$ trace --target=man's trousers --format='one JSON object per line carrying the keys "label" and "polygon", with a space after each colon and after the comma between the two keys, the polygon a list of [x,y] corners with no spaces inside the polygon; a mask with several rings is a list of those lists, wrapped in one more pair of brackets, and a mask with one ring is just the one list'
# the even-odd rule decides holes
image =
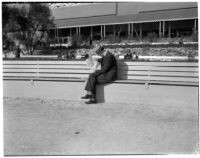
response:
{"label": "man's trousers", "polygon": [[91,73],[89,76],[88,80],[86,84],[85,90],[90,91],[95,95],[96,95],[96,85],[98,84],[102,84],[107,83],[112,81],[112,80],[105,78],[105,74],[102,74],[96,77],[94,74],[95,73]]}

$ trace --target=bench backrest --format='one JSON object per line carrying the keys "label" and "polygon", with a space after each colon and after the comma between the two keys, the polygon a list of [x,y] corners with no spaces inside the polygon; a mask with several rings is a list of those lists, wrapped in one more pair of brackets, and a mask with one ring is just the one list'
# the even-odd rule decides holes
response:
{"label": "bench backrest", "polygon": [[[153,81],[182,82],[193,82],[198,83],[198,62],[142,62],[124,61],[120,60],[122,61],[118,61],[118,70],[119,68],[118,79],[121,80],[136,80]],[[33,78],[31,79],[38,78],[87,78],[90,71],[84,61],[3,61],[3,75],[4,79],[9,78]]]}
{"label": "bench backrest", "polygon": [[118,74],[119,79],[123,79],[133,80],[131,79],[138,80],[157,81],[163,81],[180,82],[178,81],[185,82],[198,82],[198,63],[192,62],[126,62],[120,61],[118,62],[119,66],[119,76]]}
{"label": "bench backrest", "polygon": [[4,61],[3,64],[3,71],[4,77],[12,77],[39,78],[47,77],[50,78],[81,78],[88,77],[89,69],[83,61]]}

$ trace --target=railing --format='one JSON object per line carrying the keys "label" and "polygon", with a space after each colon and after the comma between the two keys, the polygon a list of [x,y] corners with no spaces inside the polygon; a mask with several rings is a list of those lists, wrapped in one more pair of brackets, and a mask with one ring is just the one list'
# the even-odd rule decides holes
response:
{"label": "railing", "polygon": [[[125,82],[129,83],[137,81],[148,83],[177,83],[193,85],[198,85],[198,62],[138,62],[126,61],[120,60],[122,61],[118,61],[118,82]],[[91,72],[87,66],[84,61],[3,61],[3,79],[28,79],[32,80],[37,79],[50,79],[57,80],[74,79],[85,80]]]}

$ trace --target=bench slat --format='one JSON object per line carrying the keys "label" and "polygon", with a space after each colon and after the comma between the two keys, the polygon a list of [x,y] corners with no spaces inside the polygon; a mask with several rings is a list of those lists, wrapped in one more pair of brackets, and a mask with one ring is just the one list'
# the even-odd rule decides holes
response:
{"label": "bench slat", "polygon": [[18,77],[19,76],[20,77],[24,76],[25,77],[30,77],[30,76],[34,77],[38,77],[37,73],[32,72],[30,73],[3,73],[3,77],[14,76]]}
{"label": "bench slat", "polygon": [[118,65],[123,65],[132,66],[130,65],[134,66],[138,65],[145,66],[184,66],[188,67],[193,66],[191,67],[198,66],[198,62],[142,62],[126,61],[118,61]]}
{"label": "bench slat", "polygon": [[180,81],[182,82],[178,81],[169,81],[171,82],[165,81],[156,81],[142,80],[117,80],[113,82],[116,83],[120,83],[129,84],[136,83],[140,83],[144,84],[145,82],[157,84],[169,84],[184,85],[189,85],[187,84],[192,85],[198,85],[198,82],[190,82]]}
{"label": "bench slat", "polygon": [[58,65],[62,64],[71,65],[85,65],[85,61],[77,61],[79,60],[75,61],[47,61],[43,60],[33,61],[29,61],[23,60],[25,61],[15,60],[11,61],[7,60],[5,60],[4,59],[3,64],[12,64],[10,65],[14,64],[18,65],[17,64],[21,65],[26,64],[32,64],[30,65],[35,64],[43,64]]}
{"label": "bench slat", "polygon": [[187,76],[192,77],[198,77],[198,73],[196,72],[197,73],[193,72],[177,72],[179,73],[175,72],[171,72],[155,71],[119,71],[119,75],[142,75],[147,76],[149,75],[156,76],[154,75],[159,76],[174,76],[189,77]]}
{"label": "bench slat", "polygon": [[[158,80],[165,81],[184,81],[188,82],[186,81],[193,82],[198,82],[198,78],[181,77],[170,77],[166,76],[162,77],[158,76],[149,76],[151,77],[145,76],[120,76],[119,80],[120,79],[124,80],[127,79],[134,80],[132,79],[137,80],[151,80],[160,81]],[[53,74],[47,73],[49,74],[45,73],[38,73],[40,74],[36,73],[3,73],[3,76],[7,77],[9,76],[13,76],[18,77],[16,76],[23,77],[21,76],[28,77],[26,76],[39,77],[56,77],[60,78],[65,77],[77,77],[79,78],[88,77],[88,74],[72,74],[74,73],[68,74],[59,74],[51,73]]]}
{"label": "bench slat", "polygon": [[[144,65],[152,66],[150,65],[155,66],[184,66],[188,67],[193,66],[191,67],[198,66],[198,62],[142,62],[126,61],[118,61],[118,64],[121,65],[127,65],[129,66],[134,65],[132,66],[140,65],[146,66]],[[65,64],[68,65],[85,65],[85,61],[77,61],[79,60],[75,61],[14,61],[16,60],[12,61],[4,60],[3,63],[3,65],[9,64],[13,65],[11,64],[16,64],[17,66],[17,64],[21,65],[26,64],[24,65],[29,64],[40,64],[61,65]]]}
{"label": "bench slat", "polygon": [[[198,73],[188,72],[164,72],[142,71],[119,71],[119,75],[121,76],[128,75],[128,76],[135,75],[141,75],[146,76],[150,75],[155,76],[175,76],[188,77],[186,76],[193,77],[198,77]],[[76,69],[78,70],[62,69],[57,69],[59,70],[53,69],[38,69],[40,70],[34,69],[9,69],[5,70],[4,68],[4,73],[32,73],[30,72],[39,73],[41,72],[46,73],[81,73],[87,73],[87,74],[91,72],[88,70],[82,70]]]}
{"label": "bench slat", "polygon": [[17,72],[15,73],[20,72],[18,73],[24,72],[28,72],[26,73],[33,72],[40,72],[38,73],[43,72],[50,73],[48,72],[53,73],[88,73],[90,72],[88,68],[88,70],[72,69],[4,69],[3,72],[5,73],[7,72],[12,73],[13,71],[13,73]]}
{"label": "bench slat", "polygon": [[6,69],[11,68],[41,68],[56,69],[54,68],[58,69],[62,69],[66,68],[71,69],[88,69],[90,68],[85,65],[3,65],[4,70],[5,69],[8,68]]}
{"label": "bench slat", "polygon": [[85,65],[39,65],[39,68],[47,68],[51,69],[55,68],[59,69],[60,68],[76,69],[89,69],[89,67]]}
{"label": "bench slat", "polygon": [[[73,82],[85,82],[86,80],[86,78],[59,78],[53,77],[55,78],[49,77],[49,78],[47,77],[43,78],[27,77],[4,77],[3,80],[25,80],[42,81],[56,81]],[[155,84],[174,85],[178,85],[183,86],[181,85],[190,86],[198,86],[198,82],[190,82],[170,81],[172,82],[164,81],[149,81],[147,82],[150,84]],[[123,84],[136,84],[134,83],[139,84],[137,83],[142,84],[143,84],[147,81],[141,80],[115,80],[117,81],[113,81],[112,83]]]}
{"label": "bench slat", "polygon": [[41,73],[38,75],[41,77],[56,77],[61,78],[66,77],[70,78],[71,77],[81,78],[85,78],[88,77],[88,74],[49,74],[43,73],[45,74]]}
{"label": "bench slat", "polygon": [[14,68],[24,68],[29,69],[30,68],[35,69],[39,66],[35,65],[3,65],[3,69]]}
{"label": "bench slat", "polygon": [[32,72],[37,73],[38,70],[36,69],[3,69],[3,73],[26,73],[24,72],[31,73]]}
{"label": "bench slat", "polygon": [[[36,68],[42,69],[46,68],[47,69],[81,69],[90,70],[88,69],[90,68],[85,65],[79,66],[81,65],[3,65],[3,69],[34,69],[32,68],[38,69]],[[128,66],[130,67],[125,66],[121,66],[120,65],[119,70],[125,70],[123,71],[132,70],[150,70],[167,71],[194,71],[198,72],[198,67],[164,67],[148,66]]]}
{"label": "bench slat", "polygon": [[86,80],[86,78],[71,78],[73,77],[69,78],[71,77],[68,78],[64,77],[66,78],[61,78],[53,77],[55,78],[49,77],[49,78],[47,77],[43,78],[29,77],[16,77],[12,76],[14,77],[10,76],[12,77],[5,77],[2,79],[7,80],[27,80],[42,81],[64,81],[68,82],[66,81],[81,82],[85,82]]}
{"label": "bench slat", "polygon": [[74,77],[81,78],[86,77],[84,78],[88,77],[88,74],[56,74],[52,73],[54,74],[38,73],[40,74],[34,73],[4,73],[3,75],[4,77],[13,76],[18,77],[16,76],[23,77],[31,77],[29,76],[34,77],[57,77],[59,78],[66,77],[70,78],[68,77]]}
{"label": "bench slat", "polygon": [[184,77],[185,78],[181,77],[171,77],[163,76],[165,77],[155,76],[149,76],[151,77],[143,76],[122,76],[118,79],[125,80],[125,79],[132,80],[142,80],[157,81],[174,81],[189,82],[198,82],[198,78],[190,78],[186,77],[188,78]]}
{"label": "bench slat", "polygon": [[198,67],[166,67],[150,66],[121,66],[117,69],[122,70],[126,70],[124,71],[131,70],[153,70],[157,71],[155,70],[160,71],[194,71],[198,72]]}

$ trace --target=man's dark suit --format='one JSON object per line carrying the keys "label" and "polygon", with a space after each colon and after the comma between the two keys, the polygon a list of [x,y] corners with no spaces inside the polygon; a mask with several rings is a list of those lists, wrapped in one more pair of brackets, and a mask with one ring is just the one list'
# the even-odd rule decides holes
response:
{"label": "man's dark suit", "polygon": [[117,79],[117,62],[113,54],[108,51],[104,57],[101,59],[97,61],[101,63],[101,70],[97,70],[96,72],[90,74],[86,85],[85,90],[90,91],[94,94],[96,93],[96,84],[100,84],[107,83],[113,81]]}

